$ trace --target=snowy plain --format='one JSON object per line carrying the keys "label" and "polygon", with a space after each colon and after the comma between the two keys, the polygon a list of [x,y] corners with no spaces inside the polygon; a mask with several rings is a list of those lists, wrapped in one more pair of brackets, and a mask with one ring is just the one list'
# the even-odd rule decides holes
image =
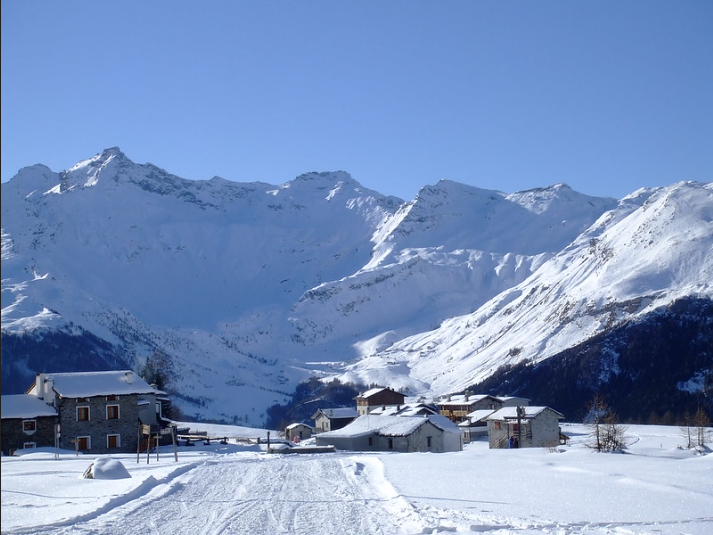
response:
{"label": "snowy plain", "polygon": [[[71,451],[37,450],[17,456],[2,456],[2,534],[95,534],[110,535],[155,534],[200,534],[409,535],[442,533],[539,534],[680,534],[705,535],[713,533],[713,455],[709,449],[687,450],[681,427],[626,425],[626,453],[597,453],[591,449],[591,429],[581,424],[562,424],[570,443],[553,448],[490,450],[486,441],[471,442],[460,452],[439,454],[342,452],[303,454],[267,454],[263,444],[241,445],[238,437],[266,437],[267,430],[218,425],[188,424],[206,430],[211,436],[228,436],[227,445],[214,440],[209,444],[160,448],[158,452],[106,456],[78,455]],[[85,479],[82,474],[94,463],[94,479]]]}

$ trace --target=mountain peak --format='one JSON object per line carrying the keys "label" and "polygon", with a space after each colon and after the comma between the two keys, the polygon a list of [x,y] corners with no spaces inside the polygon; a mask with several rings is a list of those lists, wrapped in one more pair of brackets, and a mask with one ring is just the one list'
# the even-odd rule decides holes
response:
{"label": "mountain peak", "polygon": [[104,149],[100,155],[99,154],[100,159],[106,161],[110,159],[125,160],[129,160],[119,147],[115,146],[116,147],[112,147]]}
{"label": "mountain peak", "polygon": [[551,186],[551,189],[556,190],[569,190],[573,189],[567,184],[562,182],[555,184]]}
{"label": "mountain peak", "polygon": [[350,174],[344,171],[330,171],[326,172],[311,172],[302,174],[298,176],[288,184],[303,184],[307,185],[311,188],[322,189],[331,189],[342,184],[355,184],[356,181],[352,178]]}
{"label": "mountain peak", "polygon": [[63,182],[62,191],[75,186],[84,187],[88,187],[95,186],[99,181],[99,177],[106,168],[119,166],[124,167],[132,163],[118,147],[110,147],[88,159],[80,162],[65,172],[61,173],[61,177]]}

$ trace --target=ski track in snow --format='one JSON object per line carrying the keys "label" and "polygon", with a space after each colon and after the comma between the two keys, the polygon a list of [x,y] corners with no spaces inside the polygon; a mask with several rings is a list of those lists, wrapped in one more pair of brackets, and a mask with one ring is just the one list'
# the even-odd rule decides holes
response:
{"label": "ski track in snow", "polygon": [[[310,454],[300,455],[282,454],[270,455],[236,454],[180,467],[159,481],[151,477],[138,488],[90,514],[58,524],[6,531],[2,534],[71,535],[189,534],[195,535],[245,534],[340,535],[422,535],[440,533],[543,534],[592,534],[650,533],[651,523],[620,523],[556,522],[541,518],[517,518],[488,514],[489,501],[473,501],[468,510],[448,508],[441,509],[419,501],[419,497],[400,494],[387,479],[383,462],[378,457],[367,454],[339,453],[327,455]],[[677,524],[684,534],[687,526],[674,520],[668,529]],[[666,529],[665,522],[658,527]]]}
{"label": "ski track in snow", "polygon": [[32,532],[40,534],[105,535],[189,533],[197,535],[228,534],[359,534],[431,533],[416,510],[385,481],[382,462],[370,457],[302,455],[246,456],[242,455],[201,464],[139,495],[133,495],[127,503],[103,513],[67,526],[49,526]]}

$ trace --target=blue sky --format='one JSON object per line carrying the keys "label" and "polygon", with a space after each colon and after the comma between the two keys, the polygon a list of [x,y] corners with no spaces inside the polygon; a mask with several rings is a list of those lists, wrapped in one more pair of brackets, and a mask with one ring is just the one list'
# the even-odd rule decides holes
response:
{"label": "blue sky", "polygon": [[582,193],[619,198],[643,186],[659,186],[683,180],[713,180],[713,3],[709,0],[456,1],[223,1],[207,2],[126,0],[121,2],[2,0],[1,7],[2,181],[7,181],[22,167],[41,162],[58,172],[111,146],[119,146],[133,162],[154,164],[187,179],[208,179],[216,175],[233,181],[281,184],[305,172],[345,170],[366,187],[409,200],[422,188],[443,179],[510,192],[565,182]]}

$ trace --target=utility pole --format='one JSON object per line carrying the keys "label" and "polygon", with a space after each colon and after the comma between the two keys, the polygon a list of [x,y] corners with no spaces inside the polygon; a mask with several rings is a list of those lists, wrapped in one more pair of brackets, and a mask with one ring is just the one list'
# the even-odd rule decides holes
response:
{"label": "utility pole", "polygon": [[521,440],[522,436],[521,430],[522,420],[524,416],[524,408],[521,406],[517,406],[516,410],[517,414],[517,447],[519,448],[521,444]]}
{"label": "utility pole", "polygon": [[177,428],[175,425],[170,428],[171,429],[172,441],[174,456],[174,458],[176,462],[178,461],[177,444]]}

